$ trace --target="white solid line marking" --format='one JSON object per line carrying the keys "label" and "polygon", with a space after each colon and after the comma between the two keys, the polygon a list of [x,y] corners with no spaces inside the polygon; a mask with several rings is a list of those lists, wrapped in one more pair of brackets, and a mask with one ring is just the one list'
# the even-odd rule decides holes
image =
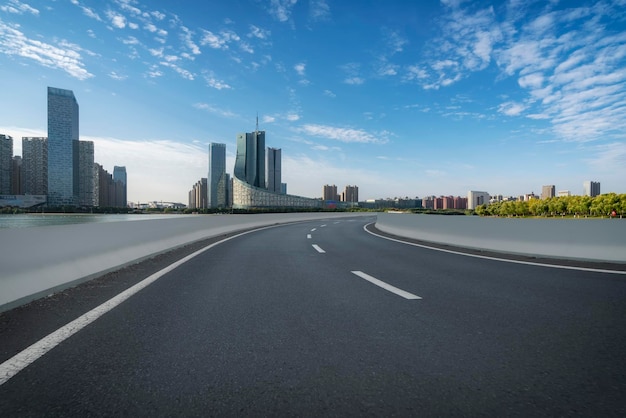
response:
{"label": "white solid line marking", "polygon": [[312,247],[320,253],[325,253],[325,251],[317,245],[315,244],[313,244]]}
{"label": "white solid line marking", "polygon": [[496,261],[528,265],[551,268],[574,270],[613,274],[619,274],[626,275],[626,271],[601,269],[590,268],[552,264],[548,264],[518,260],[514,260],[467,253],[434,247],[426,245],[414,243],[392,238],[377,234],[368,230],[367,226],[376,223],[374,222],[366,224],[363,228],[366,232],[377,237],[404,244],[432,250],[470,257],[478,258]]}
{"label": "white solid line marking", "polygon": [[11,358],[0,364],[0,386],[5,383],[22,370],[52,349],[63,341],[79,331],[141,290],[145,288],[167,273],[171,271],[200,254],[226,241],[254,232],[271,227],[266,227],[248,231],[224,239],[209,245],[185,257],[148,277],[71,322],[60,328],[22,351]]}
{"label": "white solid line marking", "polygon": [[311,239],[312,238],[311,234],[307,234],[307,239]]}
{"label": "white solid line marking", "polygon": [[410,293],[386,283],[367,274],[360,271],[350,271],[354,274],[369,282],[404,298],[412,300],[423,299],[416,295]]}

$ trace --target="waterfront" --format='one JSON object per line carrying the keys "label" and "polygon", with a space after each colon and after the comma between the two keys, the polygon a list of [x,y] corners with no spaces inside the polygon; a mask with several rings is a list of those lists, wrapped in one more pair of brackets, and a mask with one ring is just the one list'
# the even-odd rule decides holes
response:
{"label": "waterfront", "polygon": [[32,214],[6,214],[0,215],[0,229],[20,228],[39,227],[57,225],[63,225],[89,223],[120,222],[164,218],[170,218],[178,215],[166,214],[168,215],[160,214],[48,214],[34,213]]}

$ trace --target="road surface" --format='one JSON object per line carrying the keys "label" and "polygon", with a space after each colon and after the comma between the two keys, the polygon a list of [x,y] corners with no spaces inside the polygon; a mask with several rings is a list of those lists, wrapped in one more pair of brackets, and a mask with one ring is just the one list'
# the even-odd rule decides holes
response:
{"label": "road surface", "polygon": [[[626,275],[600,271],[565,269],[466,256],[409,245],[372,235],[363,228],[376,218],[359,218],[305,222],[261,229],[216,244],[163,275],[66,338],[56,339],[51,349],[17,371],[0,386],[0,416],[564,416],[626,416]],[[5,373],[13,356],[116,294],[209,242],[150,260],[47,299],[0,315],[0,353]]]}

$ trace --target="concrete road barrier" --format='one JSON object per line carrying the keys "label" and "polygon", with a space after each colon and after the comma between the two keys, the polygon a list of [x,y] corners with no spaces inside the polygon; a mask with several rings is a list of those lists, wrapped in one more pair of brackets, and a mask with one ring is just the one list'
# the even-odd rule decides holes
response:
{"label": "concrete road barrier", "polygon": [[626,221],[617,219],[602,219],[506,218],[498,218],[471,216],[452,216],[398,213],[379,213],[376,227],[382,231],[399,236],[437,243],[454,245],[469,248],[541,257],[583,260],[588,261],[626,263]]}

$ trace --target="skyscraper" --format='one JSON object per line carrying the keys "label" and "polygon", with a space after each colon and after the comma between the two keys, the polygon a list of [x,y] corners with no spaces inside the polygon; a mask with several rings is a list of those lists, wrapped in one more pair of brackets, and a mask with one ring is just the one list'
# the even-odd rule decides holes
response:
{"label": "skyscraper", "polygon": [[116,201],[118,207],[127,207],[127,174],[125,166],[114,166],[113,173],[113,180],[116,186]]}
{"label": "skyscraper", "polygon": [[265,131],[258,131],[258,121],[257,128],[253,133],[239,133],[237,136],[237,151],[234,172],[234,176],[249,185],[261,188],[265,188]]}
{"label": "skyscraper", "polygon": [[266,163],[266,184],[268,191],[276,193],[281,193],[281,149],[278,149],[269,147],[267,148]]}
{"label": "skyscraper", "polygon": [[11,136],[0,134],[0,194],[4,194],[8,195],[11,194],[12,184],[13,158],[13,139]]}
{"label": "skyscraper", "polygon": [[78,204],[82,206],[94,206],[95,201],[94,194],[95,185],[94,182],[94,143],[91,141],[78,141],[79,146],[78,161],[78,174],[77,178],[79,182],[79,195]]}
{"label": "skyscraper", "polygon": [[227,206],[226,191],[228,184],[226,180],[226,145],[221,143],[209,143],[209,167],[207,181],[207,207],[212,208],[223,207]]}
{"label": "skyscraper", "polygon": [[541,199],[546,199],[555,197],[555,185],[543,185],[542,188]]}
{"label": "skyscraper", "polygon": [[334,201],[339,200],[338,198],[337,189],[336,185],[324,185],[323,188],[323,200],[326,201]]}
{"label": "skyscraper", "polygon": [[23,195],[22,188],[22,156],[13,156],[12,173],[12,188],[11,195]]}
{"label": "skyscraper", "polygon": [[358,186],[353,186],[347,185],[343,194],[343,199],[341,199],[345,202],[357,203],[358,201]]}
{"label": "skyscraper", "polygon": [[48,195],[48,146],[46,137],[22,137],[22,155],[23,159],[22,170],[22,175],[23,193],[31,195]]}
{"label": "skyscraper", "polygon": [[79,130],[79,108],[75,96],[71,90],[48,87],[48,206],[74,205],[78,204],[79,186],[78,176]]}
{"label": "skyscraper", "polygon": [[594,197],[600,195],[600,182],[589,181],[585,181],[583,184],[584,191],[584,195]]}

